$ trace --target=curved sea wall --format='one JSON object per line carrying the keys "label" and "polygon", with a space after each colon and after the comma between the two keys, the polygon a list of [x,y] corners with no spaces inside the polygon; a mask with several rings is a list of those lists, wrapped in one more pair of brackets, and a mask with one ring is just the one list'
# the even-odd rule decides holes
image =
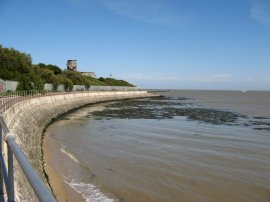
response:
{"label": "curved sea wall", "polygon": [[[46,182],[46,178],[43,171],[42,150],[42,135],[44,130],[51,121],[58,116],[64,113],[88,104],[106,101],[120,100],[125,99],[146,97],[155,96],[144,91],[134,91],[116,92],[110,91],[112,92],[92,92],[74,93],[41,97],[25,100],[14,105],[6,111],[3,115],[9,128],[16,137],[16,141],[30,162],[44,182]],[[14,162],[15,192],[17,201],[38,201],[32,189],[25,178],[15,159]]]}

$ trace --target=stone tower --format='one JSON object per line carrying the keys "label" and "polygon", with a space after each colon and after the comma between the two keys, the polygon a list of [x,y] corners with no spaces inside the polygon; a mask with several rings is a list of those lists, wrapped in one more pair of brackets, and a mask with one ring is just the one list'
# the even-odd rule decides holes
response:
{"label": "stone tower", "polygon": [[76,71],[77,71],[77,60],[67,60],[67,70]]}

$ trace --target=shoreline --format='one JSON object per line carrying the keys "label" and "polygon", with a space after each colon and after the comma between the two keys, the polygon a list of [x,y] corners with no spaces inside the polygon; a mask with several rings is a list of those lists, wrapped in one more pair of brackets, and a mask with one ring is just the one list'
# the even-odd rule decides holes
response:
{"label": "shoreline", "polygon": [[72,202],[74,201],[78,202],[82,202],[86,201],[82,194],[72,188],[71,186],[64,182],[64,179],[55,168],[56,163],[53,162],[52,157],[59,157],[65,159],[65,161],[70,161],[74,162],[61,151],[61,147],[51,138],[46,133],[47,128],[59,118],[75,111],[84,107],[90,106],[99,103],[105,103],[110,102],[127,100],[134,99],[134,100],[138,99],[155,97],[159,97],[161,95],[155,95],[153,96],[147,96],[135,98],[128,98],[119,100],[99,101],[100,102],[86,104],[69,110],[65,112],[60,114],[56,117],[52,118],[48,123],[43,130],[41,140],[42,159],[43,170],[43,174],[45,175],[47,183],[49,186],[52,192],[58,201],[62,202],[63,201],[68,201]]}
{"label": "shoreline", "polygon": [[[142,98],[159,96],[145,91],[126,91],[124,92],[117,91],[113,92],[95,92],[79,93],[50,96],[40,97],[25,100],[17,103],[8,109],[3,115],[4,118],[9,128],[17,138],[16,140],[17,144],[21,147],[25,155],[29,160],[36,171],[45,184],[48,184],[47,176],[44,172],[44,168],[42,143],[44,138],[43,135],[47,127],[55,120],[62,115],[91,104],[102,102],[116,101],[120,100]],[[16,165],[14,166],[15,190],[17,200],[28,201],[36,201],[37,198],[33,190],[27,181],[21,169]]]}
{"label": "shoreline", "polygon": [[64,179],[55,168],[55,163],[53,158],[59,158],[59,157],[65,161],[69,161],[68,157],[61,153],[61,147],[48,136],[50,135],[45,135],[42,143],[43,157],[44,172],[45,174],[47,179],[47,183],[48,183],[54,195],[59,202],[65,201],[68,202],[72,202],[74,201],[78,202],[82,202],[86,201],[82,194],[79,193],[66,183],[65,184]]}

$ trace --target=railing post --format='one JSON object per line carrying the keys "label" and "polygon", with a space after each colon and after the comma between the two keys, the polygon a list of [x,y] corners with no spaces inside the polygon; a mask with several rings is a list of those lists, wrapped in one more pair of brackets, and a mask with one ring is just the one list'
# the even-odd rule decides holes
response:
{"label": "railing post", "polygon": [[8,191],[7,189],[8,193],[8,202],[15,202],[14,195],[14,178],[13,161],[13,154],[11,149],[9,145],[10,144],[6,144],[8,145]]}
{"label": "railing post", "polygon": [[[4,195],[3,182],[3,178],[2,165],[0,165],[0,200],[4,199]],[[2,126],[0,123],[0,155],[3,155],[2,146],[3,135],[2,135],[3,133]]]}

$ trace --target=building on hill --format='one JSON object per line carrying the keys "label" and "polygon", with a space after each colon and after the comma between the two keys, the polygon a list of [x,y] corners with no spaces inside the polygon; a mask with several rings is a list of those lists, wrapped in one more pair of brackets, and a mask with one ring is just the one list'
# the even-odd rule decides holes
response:
{"label": "building on hill", "polygon": [[[72,71],[77,71],[77,60],[67,60],[67,70]],[[93,72],[80,72],[82,75],[96,78],[96,74]]]}
{"label": "building on hill", "polygon": [[80,72],[82,75],[96,78],[96,76],[95,72]]}

